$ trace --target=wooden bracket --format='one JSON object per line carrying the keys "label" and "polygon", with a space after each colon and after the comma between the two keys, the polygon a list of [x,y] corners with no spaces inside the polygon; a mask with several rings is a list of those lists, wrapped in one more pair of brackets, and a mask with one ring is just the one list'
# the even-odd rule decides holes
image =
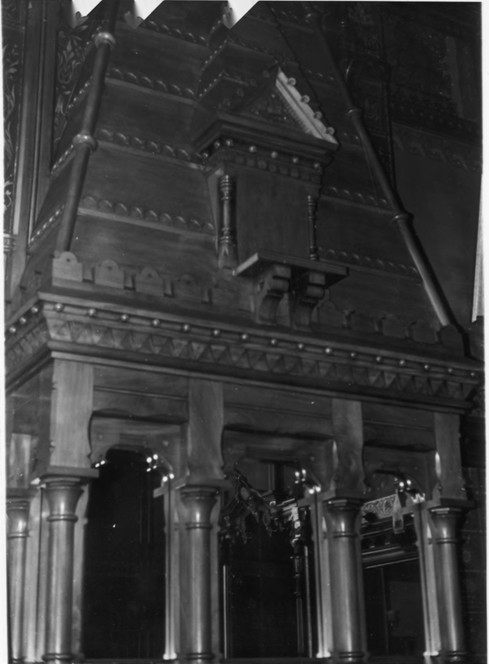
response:
{"label": "wooden bracket", "polygon": [[348,272],[345,267],[324,261],[316,261],[265,251],[261,251],[254,254],[234,270],[234,275],[254,278],[256,284],[255,297],[255,309],[257,322],[268,323],[277,323],[277,311],[280,303],[285,295],[290,293],[291,316],[294,327],[310,328],[312,313],[323,297],[327,288],[346,276]]}
{"label": "wooden bracket", "polygon": [[290,289],[291,270],[289,266],[278,264],[271,264],[256,280],[255,307],[255,311],[257,322],[276,323],[277,313],[278,307],[283,297]]}
{"label": "wooden bracket", "polygon": [[311,270],[302,272],[298,278],[293,281],[291,288],[291,312],[293,326],[299,328],[310,328],[312,316],[314,310],[323,298],[327,287],[327,275],[323,272]]}

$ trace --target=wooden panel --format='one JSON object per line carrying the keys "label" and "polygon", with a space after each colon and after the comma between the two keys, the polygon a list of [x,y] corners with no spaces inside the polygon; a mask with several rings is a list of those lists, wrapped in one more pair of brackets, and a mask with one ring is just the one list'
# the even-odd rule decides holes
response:
{"label": "wooden panel", "polygon": [[[318,210],[318,243],[322,247],[324,258],[328,258],[328,252],[331,248],[338,252],[347,252],[346,260],[354,265],[360,262],[351,259],[355,253],[362,259],[367,256],[371,258],[373,269],[377,259],[384,260],[386,269],[394,269],[389,267],[389,262],[396,264],[402,263],[408,268],[414,265],[395,226],[391,224],[390,215],[380,214],[373,208],[369,210],[360,209],[352,205],[347,205],[335,202],[330,199],[326,200],[322,198]],[[337,171],[336,159],[331,169]],[[405,275],[413,275],[406,268]]]}
{"label": "wooden panel", "polygon": [[187,378],[148,372],[111,367],[95,366],[94,371],[94,401],[93,406],[94,412],[103,411],[117,413],[121,416],[132,416],[140,418],[147,418],[164,422],[185,422],[188,418],[187,391]]}
{"label": "wooden panel", "polygon": [[436,441],[436,446],[439,457],[439,467],[440,475],[439,477],[442,489],[442,496],[446,498],[466,498],[464,487],[465,484],[462,472],[459,434],[460,428],[460,419],[458,415],[442,413],[433,413],[434,421]]}
{"label": "wooden panel", "polygon": [[422,285],[387,273],[358,271],[351,267],[349,277],[336,285],[331,292],[331,299],[339,310],[354,312],[362,312],[378,320],[384,315],[396,315],[401,323],[406,329],[406,333],[399,336],[405,337],[407,333],[407,326],[418,321],[423,321],[432,331],[429,337],[432,343],[436,340],[435,331],[439,326],[434,317],[432,310]]}
{"label": "wooden panel", "polygon": [[329,419],[317,417],[313,418],[309,416],[289,412],[287,409],[274,411],[258,408],[232,407],[226,409],[226,426],[230,428],[249,431],[260,431],[280,435],[315,436],[326,436],[332,434],[332,425]]}
{"label": "wooden panel", "polygon": [[387,449],[383,447],[367,446],[364,451],[364,458],[366,481],[370,489],[369,500],[380,496],[384,496],[394,493],[395,489],[394,479],[396,472],[405,474],[414,481],[416,489],[420,490],[430,498],[431,490],[436,480],[434,473],[434,452],[417,452],[394,449]]}
{"label": "wooden panel", "polygon": [[301,393],[297,390],[290,392],[277,388],[273,389],[231,383],[224,386],[224,400],[226,407],[234,406],[238,408],[245,408],[263,410],[280,414],[290,414],[296,416],[302,415],[309,418],[318,418],[322,420],[331,419],[331,399],[314,394]]}
{"label": "wooden panel", "polygon": [[434,438],[432,433],[427,431],[414,430],[397,426],[381,424],[370,424],[364,426],[364,430],[365,446],[371,445],[398,449],[423,450],[434,450],[435,446]]}
{"label": "wooden panel", "polygon": [[221,445],[221,440],[223,428],[223,395],[222,384],[218,382],[195,379],[191,379],[189,386],[189,423],[187,436],[189,483],[195,483],[199,481],[219,480],[223,479],[222,469],[223,465]]}
{"label": "wooden panel", "polygon": [[181,215],[186,218],[194,217],[203,221],[213,221],[205,181],[200,171],[188,167],[187,163],[174,160],[169,163],[161,159],[154,159],[148,154],[126,151],[122,155],[119,150],[111,150],[101,146],[91,158],[83,195],[123,203],[130,206],[139,206],[169,213],[173,216]]}
{"label": "wooden panel", "polygon": [[195,280],[195,275],[199,275],[200,282],[195,284],[197,292],[208,281],[210,286],[213,268],[217,261],[215,254],[211,249],[211,243],[208,238],[199,236],[187,237],[183,234],[178,234],[141,227],[108,219],[85,218],[77,223],[76,231],[77,235],[73,243],[72,250],[82,262],[94,265],[108,259],[116,261],[121,268],[131,268],[135,271],[147,267],[155,268],[161,276],[170,274],[176,278],[188,275],[188,281]]}
{"label": "wooden panel", "polygon": [[239,262],[243,262],[252,254],[259,250],[271,250],[304,258],[308,258],[309,244],[307,217],[307,195],[311,193],[311,186],[291,179],[256,170],[243,170],[237,178],[236,197],[238,248]]}
{"label": "wooden panel", "polygon": [[337,446],[337,463],[334,476],[334,488],[340,495],[355,496],[364,494],[364,469],[362,456],[363,452],[362,403],[355,401],[349,401],[334,398],[332,402],[333,432]]}
{"label": "wooden panel", "polygon": [[136,87],[113,78],[109,78],[101,109],[98,127],[98,136],[101,129],[106,129],[131,138],[137,138],[175,145],[183,144],[189,147],[189,131],[194,112],[194,105],[183,102],[181,98],[160,92]]}
{"label": "wooden panel", "polygon": [[94,369],[94,385],[95,389],[102,389],[110,391],[129,392],[136,395],[138,394],[154,396],[164,395],[178,399],[186,399],[187,395],[188,383],[187,378],[184,377],[126,369],[115,367],[96,366]]}
{"label": "wooden panel", "polygon": [[125,394],[120,392],[96,390],[94,394],[94,402],[93,404],[94,412],[105,412],[116,413],[123,417],[131,417],[146,418],[174,422],[182,422],[187,420],[188,416],[188,410],[186,402],[172,399],[143,395]]}
{"label": "wooden panel", "polygon": [[331,399],[319,396],[286,391],[243,386],[234,384],[224,384],[225,412],[225,424],[226,428],[238,431],[265,433],[272,436],[324,439],[332,434],[331,409]]}
{"label": "wooden panel", "polygon": [[92,411],[93,379],[93,367],[85,363],[65,361],[56,361],[53,382],[52,431],[51,443],[53,447],[50,461],[51,465],[86,468],[88,464],[88,456],[90,452],[88,433],[89,422]]}
{"label": "wooden panel", "polygon": [[119,23],[117,36],[118,44],[112,56],[110,67],[130,67],[130,71],[137,71],[149,77],[156,77],[160,78],[169,84],[177,84],[183,87],[194,88],[199,80],[201,68],[201,62],[207,54],[205,49],[197,48],[190,42],[179,40],[147,30],[143,32],[134,30],[124,23]]}
{"label": "wooden panel", "polygon": [[433,431],[433,420],[430,412],[413,408],[406,408],[388,405],[372,402],[365,402],[363,405],[363,415],[365,423],[375,422],[396,425],[403,425],[412,428],[421,428]]}

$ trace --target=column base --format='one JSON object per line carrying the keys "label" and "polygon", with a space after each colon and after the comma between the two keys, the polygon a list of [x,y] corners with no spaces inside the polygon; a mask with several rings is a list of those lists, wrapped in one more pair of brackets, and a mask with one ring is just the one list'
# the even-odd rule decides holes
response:
{"label": "column base", "polygon": [[332,661],[339,664],[365,664],[368,660],[368,653],[361,651],[341,651],[333,654]]}
{"label": "column base", "polygon": [[196,662],[201,661],[210,661],[214,659],[214,654],[210,652],[191,652],[186,654],[185,659],[188,661]]}
{"label": "column base", "polygon": [[55,664],[58,662],[72,662],[73,658],[74,657],[72,653],[47,653],[42,656],[42,660],[48,664],[53,663],[51,664]]}
{"label": "column base", "polygon": [[469,657],[467,651],[443,651],[440,655],[440,662],[444,664],[465,664],[469,661]]}

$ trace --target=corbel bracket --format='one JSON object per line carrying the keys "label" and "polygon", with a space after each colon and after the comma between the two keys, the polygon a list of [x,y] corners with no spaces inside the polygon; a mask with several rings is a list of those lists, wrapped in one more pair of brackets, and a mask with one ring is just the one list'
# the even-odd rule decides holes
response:
{"label": "corbel bracket", "polygon": [[[291,313],[293,326],[297,328],[309,328],[311,324],[312,315],[315,308],[323,298],[325,294],[326,288],[334,282],[326,273],[313,270],[295,270],[295,278],[291,285]],[[338,279],[345,275],[338,275]]]}
{"label": "corbel bracket", "polygon": [[277,314],[278,308],[285,295],[290,294],[291,322],[295,328],[310,328],[312,313],[323,297],[327,288],[347,276],[348,270],[343,266],[324,261],[313,261],[292,256],[266,251],[259,251],[238,266],[234,271],[235,275],[255,279],[255,313],[257,322],[273,324],[277,324]]}

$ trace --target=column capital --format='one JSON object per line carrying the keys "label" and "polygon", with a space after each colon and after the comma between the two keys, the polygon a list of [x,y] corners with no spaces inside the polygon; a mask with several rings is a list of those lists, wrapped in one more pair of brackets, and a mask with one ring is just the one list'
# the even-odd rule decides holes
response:
{"label": "column capital", "polygon": [[36,489],[32,488],[7,488],[6,496],[7,502],[7,512],[11,506],[25,502],[29,505],[31,498],[36,494]]}
{"label": "column capital", "polygon": [[363,501],[356,498],[345,497],[326,498],[323,502],[324,513],[329,530],[334,538],[344,537],[359,538],[359,529],[357,525],[357,521]]}
{"label": "column capital", "polygon": [[86,468],[58,466],[49,466],[46,470],[39,478],[39,483],[44,484],[52,483],[62,481],[73,484],[84,484],[93,479],[97,478],[99,474],[97,470],[90,468]]}
{"label": "column capital", "polygon": [[474,502],[466,499],[448,498],[440,498],[436,500],[427,501],[426,506],[430,513],[437,512],[444,512],[462,513],[474,508]]}
{"label": "column capital", "polygon": [[188,510],[186,521],[186,529],[209,529],[212,527],[210,521],[212,510],[216,502],[218,491],[216,487],[201,485],[186,485],[180,489],[181,500]]}
{"label": "column capital", "polygon": [[320,495],[320,499],[322,499],[323,503],[331,509],[344,510],[360,510],[365,500],[356,496],[352,496],[336,495],[330,492],[326,492]]}

